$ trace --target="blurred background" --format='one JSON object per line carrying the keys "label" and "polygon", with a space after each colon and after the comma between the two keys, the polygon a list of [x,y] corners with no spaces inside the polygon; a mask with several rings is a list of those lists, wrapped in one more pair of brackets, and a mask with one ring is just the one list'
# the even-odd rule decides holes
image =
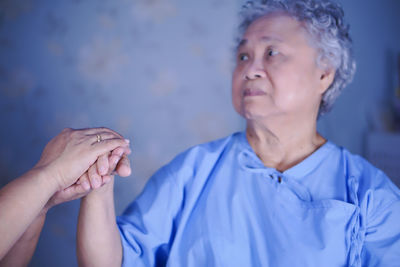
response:
{"label": "blurred background", "polygon": [[[65,127],[75,128],[105,126],[116,130],[133,141],[132,177],[116,180],[116,207],[118,215],[135,198],[153,172],[188,147],[222,137],[244,129],[244,122],[234,111],[231,105],[231,72],[233,68],[233,50],[237,19],[242,0],[204,0],[200,1],[156,0],[63,0],[0,0],[0,187],[25,172],[36,163],[45,144]],[[400,181],[400,91],[399,87],[400,19],[400,0],[367,1],[357,0],[349,1],[341,0],[350,26],[358,68],[354,81],[339,98],[332,112],[319,120],[319,129],[325,137],[357,154],[362,155],[381,168],[399,185]],[[75,237],[79,200],[54,207],[49,213],[37,249],[30,266],[76,266]]]}

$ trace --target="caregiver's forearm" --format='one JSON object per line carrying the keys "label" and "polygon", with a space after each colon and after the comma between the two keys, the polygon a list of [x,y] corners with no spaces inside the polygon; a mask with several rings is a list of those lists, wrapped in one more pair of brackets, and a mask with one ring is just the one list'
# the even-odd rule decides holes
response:
{"label": "caregiver's forearm", "polygon": [[1,239],[0,246],[0,259],[2,259],[20,238],[40,213],[49,199],[57,190],[57,185],[47,176],[47,172],[41,168],[40,170],[34,169],[11,182],[0,190],[0,235]]}
{"label": "caregiver's forearm", "polygon": [[4,257],[0,262],[0,267],[5,267],[12,266],[14,267],[27,266],[34,253],[39,237],[45,221],[46,216],[46,212],[43,208],[43,210],[31,224],[30,224],[28,228],[14,245]]}
{"label": "caregiver's forearm", "polygon": [[114,205],[113,186],[114,182],[113,180],[109,183],[100,188],[93,191],[81,200],[81,204],[78,223],[77,240],[77,250],[78,262],[80,266],[97,266],[95,267],[105,266],[109,267],[114,266],[121,266],[122,256],[122,247],[118,227],[117,229]]}

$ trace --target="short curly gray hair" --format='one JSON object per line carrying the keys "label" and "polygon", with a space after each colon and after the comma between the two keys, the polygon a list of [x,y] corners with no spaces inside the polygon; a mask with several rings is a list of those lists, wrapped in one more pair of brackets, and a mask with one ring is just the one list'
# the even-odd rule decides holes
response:
{"label": "short curly gray hair", "polygon": [[352,41],[349,35],[349,26],[344,23],[344,13],[341,7],[337,3],[332,0],[260,0],[256,1],[249,1],[244,4],[240,13],[241,19],[241,23],[239,29],[240,38],[237,39],[237,46],[241,38],[250,24],[259,18],[266,15],[277,12],[282,12],[292,17],[301,22],[313,41],[312,45],[320,52],[317,59],[317,65],[326,62],[336,70],[335,76],[333,81],[322,97],[319,109],[319,116],[324,114],[330,111],[335,101],[342,91],[352,80],[355,72],[356,66],[352,51]]}

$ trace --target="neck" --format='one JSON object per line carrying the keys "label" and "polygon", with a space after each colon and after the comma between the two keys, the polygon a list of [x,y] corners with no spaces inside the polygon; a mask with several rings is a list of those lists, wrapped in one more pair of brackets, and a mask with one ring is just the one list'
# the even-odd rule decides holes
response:
{"label": "neck", "polygon": [[247,121],[246,135],[249,143],[259,158],[261,159],[265,166],[277,169],[282,172],[292,167],[302,161],[326,142],[326,141],[322,136],[317,133],[316,126],[316,121],[304,122],[280,122],[276,124],[256,121]]}

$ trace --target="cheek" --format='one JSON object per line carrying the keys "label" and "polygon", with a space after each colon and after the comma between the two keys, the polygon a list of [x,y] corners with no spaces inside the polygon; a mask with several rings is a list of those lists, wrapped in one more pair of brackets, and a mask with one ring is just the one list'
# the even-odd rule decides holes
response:
{"label": "cheek", "polygon": [[236,66],[233,72],[232,77],[232,82],[235,83],[239,82],[240,80],[241,74],[242,76],[242,68],[241,68],[238,66]]}
{"label": "cheek", "polygon": [[304,71],[300,69],[293,69],[286,73],[287,75],[279,80],[279,89],[281,90],[276,90],[275,95],[275,101],[278,106],[284,106],[290,109],[307,109],[312,106],[315,101],[318,96],[316,94],[315,79],[311,78],[310,72]]}
{"label": "cheek", "polygon": [[241,97],[242,93],[241,92],[242,80],[240,75],[240,71],[236,68],[233,73],[232,78],[232,102],[234,107],[236,111],[240,113],[241,99],[242,101]]}
{"label": "cheek", "polygon": [[305,89],[306,91],[307,84],[301,75],[297,75],[300,74],[294,70],[289,70],[291,71],[286,72],[286,75],[282,76],[275,80],[274,100],[278,106],[293,106],[299,103],[299,100],[304,97]]}
{"label": "cheek", "polygon": [[242,85],[242,80],[240,75],[241,75],[239,70],[236,68],[233,73],[232,78],[232,95],[234,96],[238,94]]}

